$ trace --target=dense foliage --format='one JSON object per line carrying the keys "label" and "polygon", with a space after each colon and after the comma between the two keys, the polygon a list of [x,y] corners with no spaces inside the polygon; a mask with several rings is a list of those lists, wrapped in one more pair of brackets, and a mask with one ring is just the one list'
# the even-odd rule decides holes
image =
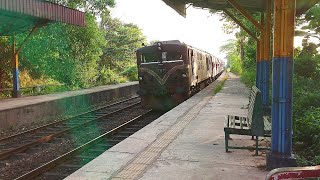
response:
{"label": "dense foliage", "polygon": [[320,19],[320,4],[318,4],[312,8],[303,16],[299,18],[299,23],[304,25],[301,29],[306,29],[308,33],[304,33],[304,38],[302,44],[302,49],[296,49],[295,66],[294,90],[293,117],[293,128],[294,132],[293,136],[294,144],[294,149],[296,153],[300,158],[301,164],[306,165],[320,164],[320,88],[320,62],[319,45]]}
{"label": "dense foliage", "polygon": [[[296,35],[303,35],[304,37],[302,44],[302,48],[296,49],[295,55],[294,88],[293,93],[294,98],[293,105],[293,151],[298,158],[301,165],[320,164],[320,80],[320,63],[319,44],[318,44],[311,40],[319,40],[320,26],[320,5],[319,3],[298,19],[298,25],[301,30],[296,32]],[[253,39],[241,30],[226,16],[222,14],[226,24],[226,32],[236,32],[236,40],[228,42],[221,50],[227,52],[228,65],[234,73],[241,75],[241,79],[249,86],[255,85],[256,70],[255,69],[256,65],[255,61],[256,57],[255,51],[256,49],[256,45]],[[255,30],[250,23],[240,16],[237,16],[248,28],[255,32]]]}
{"label": "dense foliage", "polygon": [[[20,82],[22,87],[27,87],[36,85],[51,84],[66,86],[63,88],[60,87],[56,90],[65,89],[65,90],[83,88],[113,83],[124,82],[130,80],[136,80],[135,50],[145,43],[145,37],[141,31],[136,25],[124,23],[110,16],[109,9],[115,6],[115,0],[51,0],[54,2],[65,5],[69,7],[84,10],[86,13],[86,27],[80,27],[59,23],[53,23],[41,28],[32,36],[19,55]],[[12,87],[11,60],[12,54],[11,50],[12,37],[0,37],[0,55],[1,59],[0,74],[0,89],[3,89]],[[28,32],[16,35],[18,48],[30,32]],[[53,92],[56,89],[50,88]]]}

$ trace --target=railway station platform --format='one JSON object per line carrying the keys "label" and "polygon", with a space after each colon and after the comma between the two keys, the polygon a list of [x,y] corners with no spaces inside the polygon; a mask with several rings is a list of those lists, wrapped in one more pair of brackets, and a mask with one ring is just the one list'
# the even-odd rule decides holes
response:
{"label": "railway station platform", "polygon": [[135,96],[139,88],[138,82],[130,82],[113,85],[109,85],[96,87],[88,89],[79,90],[45,95],[24,97],[11,99],[0,99],[0,131],[8,129],[12,130],[23,127],[29,127],[42,121],[49,121],[54,120],[75,114],[78,114],[94,107],[123,98]]}
{"label": "railway station platform", "polygon": [[[165,114],[128,138],[111,148],[89,163],[65,179],[67,180],[104,179],[144,179],[142,180],[159,179],[173,180],[180,179],[212,179],[216,180],[223,179],[229,180],[236,179],[264,179],[268,173],[265,169],[265,153],[260,151],[257,157],[254,151],[244,150],[233,150],[228,153],[225,152],[224,141],[224,123],[226,114],[242,115],[247,116],[247,109],[244,108],[248,103],[249,89],[245,87],[235,75],[230,73],[221,75],[219,79],[191,98]],[[244,136],[230,135],[234,139],[230,141],[231,145],[254,146],[255,142],[249,136]],[[228,78],[223,89],[215,95],[213,95],[213,90],[227,75]]]}

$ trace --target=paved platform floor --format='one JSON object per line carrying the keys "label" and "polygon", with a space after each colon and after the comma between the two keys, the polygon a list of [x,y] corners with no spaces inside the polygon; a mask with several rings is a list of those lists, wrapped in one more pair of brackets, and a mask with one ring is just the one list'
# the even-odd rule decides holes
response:
{"label": "paved platform floor", "polygon": [[[218,81],[210,85],[202,91],[177,107],[167,113],[149,125],[107,151],[91,162],[65,179],[71,180],[94,179],[117,179],[168,180],[185,179],[189,180],[200,179],[210,179],[217,180],[224,179],[228,180],[251,179],[264,179],[268,172],[264,171],[265,163],[265,153],[260,151],[259,156],[254,156],[254,151],[244,150],[233,150],[228,153],[225,152],[224,141],[224,122],[226,114],[246,115],[248,110],[244,108],[248,103],[249,90],[240,82],[238,77],[229,73],[229,78],[226,82],[225,87],[217,94],[213,97],[213,88],[224,78],[225,74],[220,77]],[[254,142],[248,137],[243,136],[231,135],[230,145],[254,146]]]}

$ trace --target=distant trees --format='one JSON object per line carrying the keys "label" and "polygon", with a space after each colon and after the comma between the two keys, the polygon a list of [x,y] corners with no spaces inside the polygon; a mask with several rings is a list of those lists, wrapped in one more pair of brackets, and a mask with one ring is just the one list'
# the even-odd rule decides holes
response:
{"label": "distant trees", "polygon": [[[22,84],[27,86],[31,84],[32,79],[41,79],[43,84],[49,81],[55,83],[61,83],[72,88],[81,88],[136,79],[132,73],[136,73],[136,61],[135,52],[146,39],[141,30],[135,24],[126,24],[117,19],[111,17],[108,8],[115,6],[115,0],[51,0],[54,2],[82,10],[86,11],[86,27],[80,27],[58,23],[49,24],[45,27],[39,29],[24,47],[19,56],[20,63],[19,67],[22,73],[26,73],[29,78],[22,78]],[[11,79],[11,47],[12,39],[9,37],[0,37],[0,54],[1,58],[0,75],[0,89],[7,88],[12,86]],[[17,41],[18,47],[28,34],[28,32],[17,35]]]}
{"label": "distant trees", "polygon": [[[255,83],[256,65],[256,41],[250,36],[242,29],[228,16],[224,12],[220,11],[210,11],[213,13],[219,14],[224,22],[224,32],[229,34],[231,33],[235,33],[237,39],[229,41],[219,49],[227,54],[227,58],[228,62],[227,66],[230,67],[231,71],[241,76],[242,81],[251,86]],[[259,33],[255,27],[238,12],[229,10],[234,14],[235,14],[239,21],[243,23],[250,31],[258,37]],[[259,18],[259,14],[253,14],[254,17],[258,22]]]}

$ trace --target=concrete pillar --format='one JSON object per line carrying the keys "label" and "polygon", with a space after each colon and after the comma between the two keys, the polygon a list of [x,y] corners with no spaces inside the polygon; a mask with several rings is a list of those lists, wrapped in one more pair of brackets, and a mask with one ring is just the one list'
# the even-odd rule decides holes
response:
{"label": "concrete pillar", "polygon": [[296,0],[274,0],[274,47],[273,70],[272,93],[273,98],[272,103],[272,140],[271,151],[267,158],[267,168],[272,169],[280,167],[296,166],[296,163],[292,156],[292,104],[293,82],[293,67],[294,45],[295,16],[296,8]]}
{"label": "concrete pillar", "polygon": [[263,43],[264,49],[262,53],[261,62],[260,67],[261,65],[261,78],[262,76],[261,84],[261,88],[263,105],[266,107],[269,106],[269,91],[270,63],[270,47],[271,39],[270,41],[271,35],[271,12],[272,2],[271,0],[267,0],[266,3],[266,16],[264,32],[264,41]]}
{"label": "concrete pillar", "polygon": [[13,43],[12,48],[13,56],[12,58],[13,68],[12,72],[13,76],[13,91],[12,96],[13,98],[17,98],[21,96],[20,88],[19,83],[19,77],[18,60],[18,53],[16,51],[16,39],[14,34],[13,37]]}

